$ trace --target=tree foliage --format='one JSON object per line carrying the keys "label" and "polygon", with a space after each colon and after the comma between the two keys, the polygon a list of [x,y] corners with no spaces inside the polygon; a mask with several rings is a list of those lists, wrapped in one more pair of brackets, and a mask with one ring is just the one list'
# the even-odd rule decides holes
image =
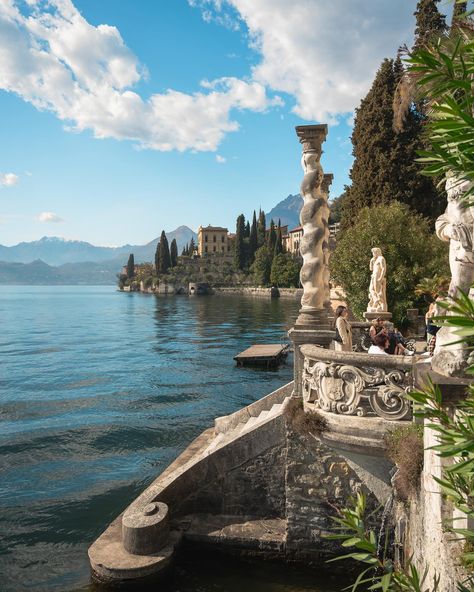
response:
{"label": "tree foliage", "polygon": [[331,273],[335,282],[343,287],[353,312],[360,317],[365,310],[368,302],[368,291],[370,280],[369,262],[371,257],[371,248],[380,247],[387,262],[387,297],[389,309],[397,321],[403,317],[407,308],[411,308],[416,304],[415,287],[421,278],[446,273],[448,268],[447,247],[429,229],[427,221],[419,215],[413,213],[403,204],[393,202],[389,204],[365,209],[360,213],[354,226],[346,231],[339,240],[330,261]]}
{"label": "tree foliage", "polygon": [[135,270],[134,255],[130,254],[128,259],[127,266],[127,278],[129,279],[133,278],[135,274]]}
{"label": "tree foliage", "polygon": [[271,266],[270,281],[271,284],[279,287],[299,287],[299,278],[301,263],[289,253],[279,253],[274,256]]}
{"label": "tree foliage", "polygon": [[241,270],[245,269],[246,263],[246,252],[244,240],[245,236],[245,218],[243,214],[240,214],[237,219],[236,224],[235,246],[234,255],[234,259],[236,267]]}
{"label": "tree foliage", "polygon": [[255,254],[258,248],[258,240],[257,221],[256,214],[254,210],[253,216],[249,239],[248,248],[248,264],[251,265],[255,258]]}
{"label": "tree foliage", "polygon": [[260,247],[265,243],[266,237],[266,221],[265,214],[260,208],[257,224],[257,241],[258,247]]}
{"label": "tree foliage", "polygon": [[176,239],[174,238],[171,243],[170,248],[170,266],[174,268],[177,264],[178,254],[178,249]]}
{"label": "tree foliage", "polygon": [[446,24],[444,16],[438,10],[437,5],[440,0],[419,0],[414,14],[416,18],[415,37],[415,43],[414,48],[416,49],[425,45],[435,37],[443,34],[446,29]]}
{"label": "tree foliage", "polygon": [[156,253],[155,258],[155,262],[156,270],[159,275],[165,275],[168,271],[171,266],[171,262],[170,251],[168,242],[164,229],[161,234],[160,240],[158,244]]}
{"label": "tree foliage", "polygon": [[267,286],[269,285],[272,266],[272,253],[267,245],[263,245],[256,251],[255,260],[250,269],[256,284],[262,286]]}

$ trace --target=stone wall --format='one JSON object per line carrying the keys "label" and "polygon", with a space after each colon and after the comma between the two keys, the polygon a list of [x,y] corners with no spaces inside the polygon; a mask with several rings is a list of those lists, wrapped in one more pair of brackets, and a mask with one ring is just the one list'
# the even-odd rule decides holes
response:
{"label": "stone wall", "polygon": [[[286,507],[287,529],[286,551],[289,559],[309,562],[323,567],[327,559],[341,554],[340,542],[327,540],[326,535],[334,532],[333,516],[337,515],[337,508],[347,507],[354,496],[360,491],[366,492],[369,508],[374,509],[381,506],[370,486],[367,468],[381,463],[383,472],[388,482],[391,465],[382,458],[378,459],[367,455],[351,455],[329,446],[320,439],[312,436],[301,436],[292,432],[287,432]],[[342,563],[343,569],[347,569],[347,564]]]}
{"label": "stone wall", "polygon": [[462,582],[468,576],[460,564],[460,557],[463,551],[463,542],[452,533],[448,532],[447,527],[467,528],[465,515],[457,515],[451,503],[442,493],[440,486],[433,477],[441,478],[444,460],[440,459],[430,447],[438,444],[433,431],[425,424],[424,435],[424,444],[425,448],[424,463],[419,492],[408,505],[398,504],[395,513],[396,534],[402,550],[402,560],[407,560],[411,557],[419,572],[423,573],[428,568],[428,579],[426,584],[432,587],[434,576],[440,577],[439,592],[458,592],[458,582]]}
{"label": "stone wall", "polygon": [[264,451],[262,454],[249,459],[245,463],[210,480],[177,503],[174,499],[173,512],[177,515],[203,513],[247,516],[258,517],[283,517],[285,509],[285,472],[286,450],[283,438],[280,444]]}

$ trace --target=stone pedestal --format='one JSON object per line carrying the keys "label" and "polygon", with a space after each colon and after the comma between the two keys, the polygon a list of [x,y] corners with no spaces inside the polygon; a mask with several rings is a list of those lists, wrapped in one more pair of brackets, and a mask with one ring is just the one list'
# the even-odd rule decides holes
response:
{"label": "stone pedestal", "polygon": [[306,328],[298,328],[295,324],[295,327],[289,331],[289,336],[294,346],[294,390],[292,394],[293,397],[302,397],[302,382],[304,357],[300,349],[304,344],[313,344],[321,347],[328,348],[335,335],[334,330],[324,329],[315,330]]}
{"label": "stone pedestal", "polygon": [[387,311],[385,312],[367,312],[363,313],[363,315],[366,320],[366,321],[371,322],[376,319],[379,318],[383,319],[385,321],[390,321],[392,317],[392,313]]}

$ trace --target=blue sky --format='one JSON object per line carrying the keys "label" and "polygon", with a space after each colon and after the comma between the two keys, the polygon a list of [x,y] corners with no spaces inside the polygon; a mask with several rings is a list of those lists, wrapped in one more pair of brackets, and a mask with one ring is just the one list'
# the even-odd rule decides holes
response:
{"label": "blue sky", "polygon": [[201,224],[223,225],[233,229],[238,213],[249,215],[260,206],[267,211],[289,194],[298,192],[301,180],[300,149],[294,130],[295,124],[330,123],[322,167],[335,175],[331,196],[338,196],[347,180],[351,161],[350,133],[353,111],[370,86],[376,69],[384,57],[392,57],[399,45],[412,42],[415,0],[162,0],[0,0],[0,125],[3,133],[0,145],[0,244],[9,245],[37,239],[44,235],[85,240],[99,245],[142,244],[184,223],[195,230]]}

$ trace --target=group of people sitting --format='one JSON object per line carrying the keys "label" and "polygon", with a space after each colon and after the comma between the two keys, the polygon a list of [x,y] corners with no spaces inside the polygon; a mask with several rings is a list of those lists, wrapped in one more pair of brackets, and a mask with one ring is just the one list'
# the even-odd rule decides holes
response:
{"label": "group of people sitting", "polygon": [[[381,318],[376,318],[370,328],[369,333],[372,343],[368,351],[369,354],[395,355],[413,355],[414,353],[403,346],[403,336],[392,323],[386,322]],[[337,307],[335,314],[335,328],[336,332],[335,347],[335,351],[352,351],[352,329],[351,324],[348,319],[348,311],[347,307],[341,305]]]}

